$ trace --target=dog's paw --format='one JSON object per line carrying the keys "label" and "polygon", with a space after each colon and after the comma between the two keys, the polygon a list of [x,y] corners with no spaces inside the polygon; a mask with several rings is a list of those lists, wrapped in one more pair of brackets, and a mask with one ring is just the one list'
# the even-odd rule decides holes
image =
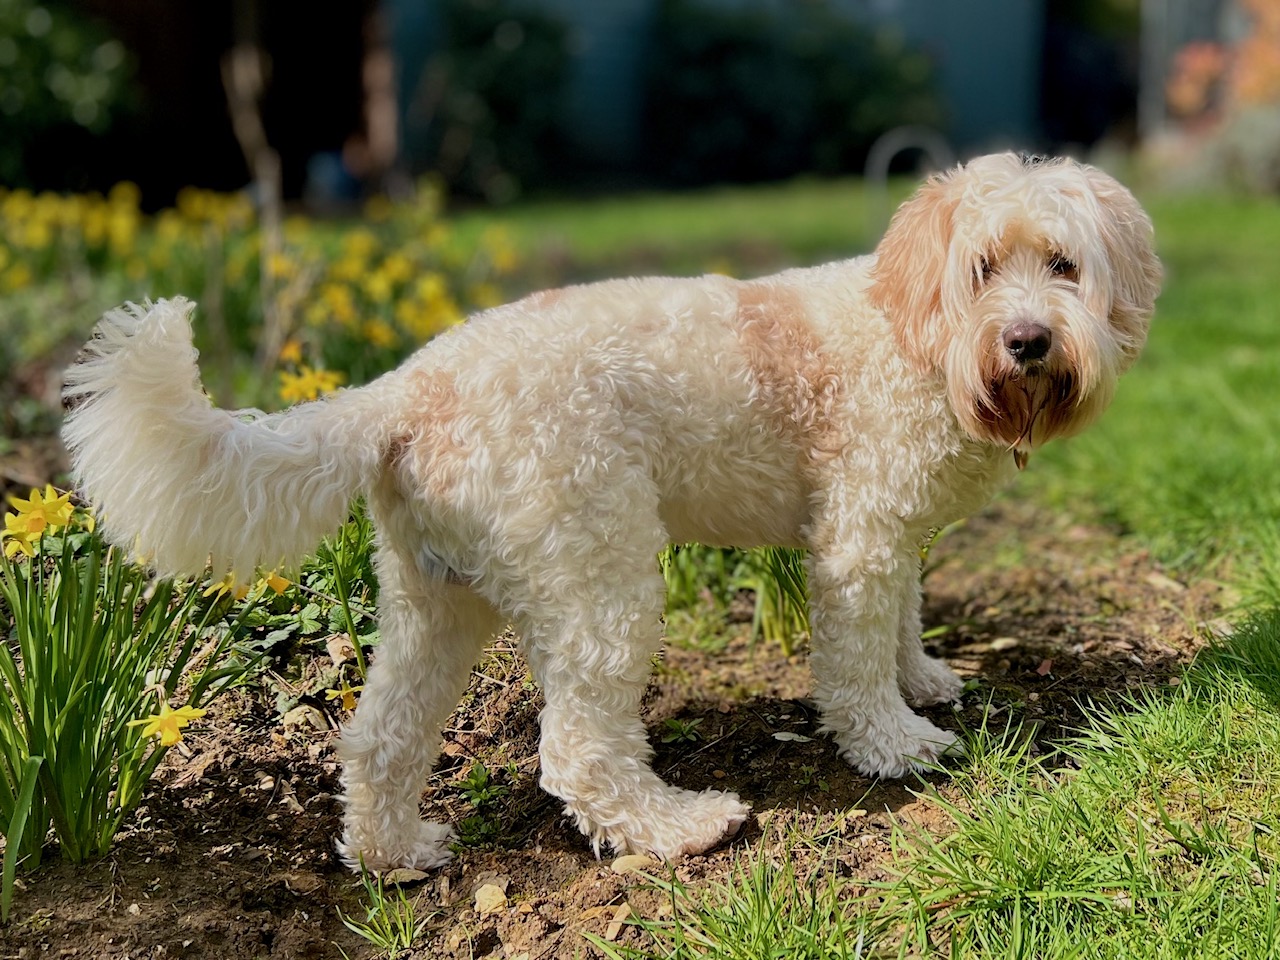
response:
{"label": "dog's paw", "polygon": [[652,825],[642,832],[648,835],[626,845],[635,851],[654,855],[666,861],[704,852],[736,837],[751,815],[751,809],[733,793],[711,790],[699,792],[679,790],[676,805],[676,810],[665,818],[665,823]]}
{"label": "dog's paw", "polygon": [[964,681],[943,660],[922,656],[912,664],[909,673],[905,672],[899,674],[899,687],[904,697],[911,706],[920,707],[955,701],[960,697]]}
{"label": "dog's paw", "polygon": [[610,811],[608,827],[570,804],[565,811],[575,818],[579,827],[592,841],[597,851],[605,844],[618,854],[647,854],[667,861],[704,852],[737,836],[750,816],[750,807],[740,801],[736,794],[713,790],[698,792],[665,786],[624,811]]}
{"label": "dog's paw", "polygon": [[917,716],[905,708],[889,717],[875,718],[863,727],[862,735],[857,737],[837,733],[836,738],[842,757],[866,776],[893,779],[933,766],[945,756],[959,756],[964,754],[963,745],[954,733],[937,727],[925,718]]}
{"label": "dog's paw", "polygon": [[374,838],[359,834],[349,826],[337,847],[343,863],[350,869],[357,872],[362,870],[378,873],[400,868],[427,870],[443,866],[454,856],[449,844],[456,838],[453,830],[447,825],[424,821],[420,821],[398,835]]}

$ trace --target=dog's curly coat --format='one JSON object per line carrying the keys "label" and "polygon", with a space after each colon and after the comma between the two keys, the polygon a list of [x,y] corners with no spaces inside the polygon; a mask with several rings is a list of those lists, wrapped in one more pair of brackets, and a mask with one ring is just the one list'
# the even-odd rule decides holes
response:
{"label": "dog's curly coat", "polygon": [[66,386],[74,407],[63,430],[81,489],[100,510],[109,535],[167,575],[293,564],[346,518],[351,496],[362,491],[377,524],[382,638],[357,714],[342,735],[346,860],[373,868],[438,866],[449,858],[447,827],[418,819],[419,792],[438,752],[439,735],[484,644],[511,620],[543,693],[541,779],[594,844],[673,857],[709,848],[750,813],[733,793],[677,790],[656,777],[638,706],[662,635],[663,587],[654,556],[670,540],[741,546],[773,544],[808,548],[816,700],[842,755],[865,775],[896,777],[940,756],[956,739],[907,708],[955,698],[958,676],[922,651],[917,547],[928,532],[980,508],[1033,446],[1091,423],[1142,346],[1161,277],[1149,220],[1125,188],[1091,166],[1002,155],[983,157],[929,181],[900,209],[874,255],[752,281],[723,278],[622,280],[546,292],[474,316],[374,383],[266,417],[212,409],[199,385],[186,300],[110,312]]}

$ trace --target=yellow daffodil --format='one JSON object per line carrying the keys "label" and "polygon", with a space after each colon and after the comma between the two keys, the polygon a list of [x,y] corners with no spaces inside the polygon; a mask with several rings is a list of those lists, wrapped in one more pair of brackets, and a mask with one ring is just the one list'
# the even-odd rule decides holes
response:
{"label": "yellow daffodil", "polygon": [[339,372],[313,369],[303,364],[297,373],[281,372],[280,396],[283,401],[292,403],[313,400],[324,394],[334,392],[343,382],[344,376]]}
{"label": "yellow daffodil", "polygon": [[164,244],[176,244],[184,238],[185,229],[183,220],[176,210],[168,209],[160,212],[155,219],[154,224],[157,237]]}
{"label": "yellow daffodil", "polygon": [[282,252],[274,252],[267,257],[266,269],[267,275],[273,279],[282,280],[290,279],[298,273],[298,263],[287,254]]}
{"label": "yellow daffodil", "polygon": [[6,513],[4,520],[4,528],[0,538],[6,540],[4,550],[5,556],[12,557],[20,552],[29,557],[34,556],[35,546],[46,531],[53,531],[68,525],[74,512],[69,493],[59,495],[51,485],[46,485],[45,490],[32,489],[30,496],[26,500],[9,495],[8,501],[17,513]]}
{"label": "yellow daffodil", "polygon": [[416,296],[424,302],[430,303],[446,297],[448,292],[445,279],[440,273],[430,272],[423,275],[417,282],[415,292]]}
{"label": "yellow daffodil", "polygon": [[176,197],[177,212],[183,217],[192,222],[210,221],[215,217],[218,201],[217,195],[211,191],[194,187],[182,187]]}
{"label": "yellow daffodil", "polygon": [[4,544],[3,549],[4,557],[12,559],[20,553],[29,558],[35,556],[35,549],[34,544],[38,541],[38,537],[32,537],[26,534],[13,534],[6,528],[2,536]]}
{"label": "yellow daffodil", "polygon": [[365,293],[373,302],[381,304],[389,301],[393,294],[393,286],[390,279],[382,270],[371,273],[365,278],[362,285]]}
{"label": "yellow daffodil", "polygon": [[347,234],[343,240],[343,249],[346,254],[361,259],[369,257],[377,248],[379,244],[377,236],[367,229],[356,229]]}
{"label": "yellow daffodil", "polygon": [[264,586],[268,588],[278,595],[282,595],[287,590],[291,584],[289,580],[281,576],[275,571],[271,571],[258,580],[257,586]]}
{"label": "yellow daffodil", "polygon": [[86,245],[95,249],[102,246],[106,238],[108,214],[105,200],[87,209],[81,227],[83,239]]}
{"label": "yellow daffodil", "polygon": [[363,685],[351,686],[347,680],[343,679],[340,687],[326,691],[326,699],[331,700],[341,699],[342,708],[349,712],[355,710],[357,703],[357,694],[363,690]]}
{"label": "yellow daffodil", "polygon": [[119,181],[108,191],[107,201],[114,206],[132,210],[137,208],[141,201],[141,190],[136,184],[129,181]]}
{"label": "yellow daffodil", "polygon": [[140,225],[140,215],[136,213],[114,212],[109,215],[107,223],[108,240],[112,253],[119,257],[130,255],[134,252],[136,238]]}
{"label": "yellow daffodil", "polygon": [[182,728],[188,726],[190,722],[205,715],[206,711],[203,709],[184,706],[175,710],[170,708],[167,703],[161,703],[158,714],[129,722],[129,726],[144,725],[143,737],[159,736],[162,746],[170,747],[183,739]]}
{"label": "yellow daffodil", "polygon": [[53,239],[53,232],[48,222],[32,220],[28,223],[20,238],[22,245],[32,250],[42,250],[48,247]]}
{"label": "yellow daffodil", "polygon": [[333,282],[340,284],[357,282],[367,271],[368,265],[365,259],[352,255],[346,255],[334,262],[329,268],[329,275]]}
{"label": "yellow daffodil", "polygon": [[403,284],[412,278],[415,272],[414,264],[410,258],[401,252],[393,252],[386,257],[381,268],[382,271],[393,284]]}
{"label": "yellow daffodil", "polygon": [[202,596],[220,598],[224,595],[229,595],[236,600],[242,600],[248,595],[249,586],[238,581],[234,572],[228,572],[225,576],[216,582],[212,582],[208,588],[203,592]]}
{"label": "yellow daffodil", "polygon": [[391,348],[397,344],[398,338],[394,329],[385,320],[375,319],[366,322],[362,328],[363,335],[374,346],[380,348]]}
{"label": "yellow daffodil", "polygon": [[291,338],[285,341],[280,350],[279,357],[279,362],[296,365],[301,364],[302,356],[302,345],[299,340]]}
{"label": "yellow daffodil", "polygon": [[353,322],[356,318],[357,314],[354,297],[350,288],[338,283],[331,283],[323,284],[319,292],[320,300],[327,308],[330,314],[339,322],[344,324]]}

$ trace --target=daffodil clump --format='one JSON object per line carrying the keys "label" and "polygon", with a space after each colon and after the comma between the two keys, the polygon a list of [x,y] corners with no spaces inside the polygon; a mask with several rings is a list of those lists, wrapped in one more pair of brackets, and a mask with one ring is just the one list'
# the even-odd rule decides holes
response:
{"label": "daffodil clump", "polygon": [[[460,322],[468,312],[498,305],[505,299],[500,283],[518,267],[519,259],[509,234],[501,228],[490,228],[471,246],[462,245],[430,201],[404,207],[373,207],[363,224],[338,234],[323,250],[309,244],[306,221],[291,221],[285,225],[283,251],[271,261],[272,274],[283,291],[281,304],[302,321],[291,328],[292,357],[282,353],[281,362],[298,366],[298,374],[317,396],[335,389],[339,382],[311,381],[321,367],[338,368],[358,380],[367,379],[433,336]],[[286,381],[281,394],[297,395],[299,391]]]}
{"label": "daffodil clump", "polygon": [[[346,632],[354,657],[325,682],[337,707],[354,710],[365,668],[363,646],[377,639],[372,615],[371,528],[358,517],[302,571],[295,586],[277,572],[259,572],[247,583],[234,572],[205,585],[156,581],[103,542],[89,513],[48,485],[8,500],[0,541],[0,700],[0,829],[5,837],[0,893],[0,918],[7,914],[18,864],[35,865],[51,831],[65,857],[77,861],[104,853],[166,750],[197,734],[209,703],[280,637]],[[72,331],[48,322],[50,297],[62,304],[57,316],[84,316],[75,298],[91,296],[94,306],[187,294],[202,304],[197,336],[214,369],[239,375],[251,361],[257,370],[241,383],[275,384],[274,397],[240,396],[242,402],[289,404],[310,401],[384,371],[424,341],[462,321],[467,313],[499,304],[520,258],[509,233],[495,227],[469,240],[453,232],[430,189],[410,204],[373,201],[350,223],[322,222],[291,216],[278,229],[265,229],[247,195],[184,189],[170,209],[144,214],[138,188],[126,182],[101,195],[66,196],[0,188],[0,373],[12,358],[41,353]]]}
{"label": "daffodil clump", "polygon": [[[246,193],[222,194],[190,187],[178,192],[174,206],[150,217],[142,212],[140,190],[125,182],[105,194],[63,195],[0,188],[0,295],[16,294],[51,283],[65,289],[67,277],[81,277],[84,289],[100,288],[94,298],[112,302],[186,294],[202,303],[204,346],[283,365],[302,384],[282,383],[286,397],[318,396],[338,386],[337,375],[360,382],[380,372],[426,340],[462,320],[467,313],[504,302],[503,283],[519,267],[520,259],[509,232],[492,227],[474,240],[460,238],[441,214],[437,193],[426,187],[417,201],[401,204],[372,200],[358,218],[342,223],[289,216],[278,233],[267,237]],[[259,351],[264,340],[271,340],[280,356],[263,358]],[[29,337],[50,337],[33,322]],[[263,337],[267,321],[280,327]]]}
{"label": "daffodil clump", "polygon": [[284,592],[290,583],[273,571],[242,591],[232,578],[209,587],[153,580],[147,572],[127,562],[124,552],[104,545],[90,512],[74,505],[69,494],[47,486],[24,497],[10,496],[0,535],[0,630],[6,641],[0,645],[0,831],[5,837],[3,872],[0,876],[0,916],[7,915],[18,865],[36,865],[51,830],[64,856],[76,862],[105,853],[121,823],[141,799],[142,790],[167,749],[183,740],[185,729],[205,716],[208,703],[244,674],[248,662],[234,648],[245,635],[258,598],[268,591]]}

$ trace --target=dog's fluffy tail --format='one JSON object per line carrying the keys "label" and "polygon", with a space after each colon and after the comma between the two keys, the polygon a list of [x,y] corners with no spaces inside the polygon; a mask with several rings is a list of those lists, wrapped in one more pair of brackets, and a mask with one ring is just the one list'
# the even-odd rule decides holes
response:
{"label": "dog's fluffy tail", "polygon": [[352,496],[375,474],[381,450],[377,397],[363,390],[351,390],[277,414],[232,413],[213,407],[201,388],[190,326],[192,303],[182,298],[141,305],[128,304],[105,315],[78,363],[68,371],[63,395],[72,408],[61,433],[71,455],[75,483],[99,512],[106,535],[166,576],[197,575],[210,563],[216,576],[229,572],[245,580],[258,568],[291,567],[345,520]]}

